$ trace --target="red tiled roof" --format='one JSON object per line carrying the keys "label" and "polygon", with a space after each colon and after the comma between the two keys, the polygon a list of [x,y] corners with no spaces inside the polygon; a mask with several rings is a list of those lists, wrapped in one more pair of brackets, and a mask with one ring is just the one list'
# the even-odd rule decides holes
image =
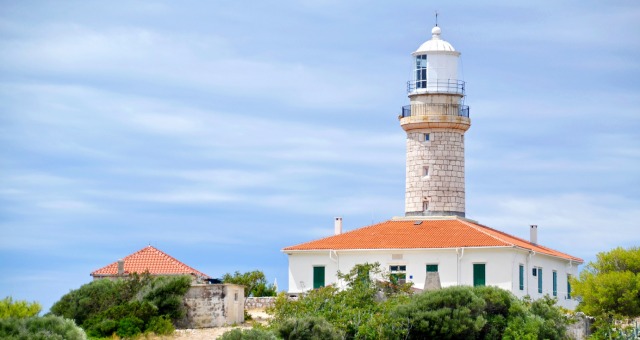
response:
{"label": "red tiled roof", "polygon": [[[123,258],[124,264],[124,269],[125,273],[143,273],[146,271],[153,275],[192,275],[209,278],[209,276],[183,263],[150,245],[134,253]],[[107,276],[116,276],[118,271],[118,262],[116,261],[89,274],[94,277]]]}
{"label": "red tiled roof", "polygon": [[522,239],[476,223],[460,218],[453,219],[419,219],[413,220],[403,219],[391,220],[361,228],[341,234],[284,248],[282,251],[333,250],[364,249],[418,249],[441,248],[478,247],[517,247],[582,263],[582,259],[545,247],[531,243]]}

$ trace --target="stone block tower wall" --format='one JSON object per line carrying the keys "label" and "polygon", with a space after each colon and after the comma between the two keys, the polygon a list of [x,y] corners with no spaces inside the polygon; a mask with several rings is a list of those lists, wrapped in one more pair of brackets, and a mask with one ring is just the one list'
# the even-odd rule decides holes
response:
{"label": "stone block tower wall", "polygon": [[[464,216],[465,208],[464,140],[464,130],[446,129],[420,129],[407,131],[406,181],[405,210],[408,215],[457,215]],[[425,134],[429,134],[429,141],[425,140]]]}

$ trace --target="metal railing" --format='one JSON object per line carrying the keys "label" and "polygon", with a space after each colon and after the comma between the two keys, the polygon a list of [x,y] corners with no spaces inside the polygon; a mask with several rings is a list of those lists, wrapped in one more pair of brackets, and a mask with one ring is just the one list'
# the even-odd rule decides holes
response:
{"label": "metal railing", "polygon": [[451,104],[428,104],[416,104],[403,106],[401,116],[402,118],[406,117],[415,116],[436,116],[440,115],[457,116],[469,118],[469,106],[465,105]]}
{"label": "metal railing", "polygon": [[411,80],[407,82],[407,93],[445,93],[460,94],[464,95],[465,91],[465,82],[460,80]]}

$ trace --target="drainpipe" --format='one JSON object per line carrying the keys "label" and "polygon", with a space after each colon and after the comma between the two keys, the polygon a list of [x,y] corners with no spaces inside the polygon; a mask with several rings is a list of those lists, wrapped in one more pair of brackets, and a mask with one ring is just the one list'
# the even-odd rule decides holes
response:
{"label": "drainpipe", "polygon": [[527,269],[526,278],[527,278],[525,282],[526,282],[527,289],[526,290],[528,296],[529,295],[529,291],[530,281],[529,276],[531,272],[531,260],[534,255],[535,255],[535,251],[530,250],[529,253],[529,255],[527,259]]}
{"label": "drainpipe", "polygon": [[[460,275],[461,277],[460,271],[461,273],[460,262],[464,255],[464,248],[458,248],[456,249],[457,259],[457,285],[459,285],[461,284]],[[460,250],[460,253],[458,253],[458,250]]]}

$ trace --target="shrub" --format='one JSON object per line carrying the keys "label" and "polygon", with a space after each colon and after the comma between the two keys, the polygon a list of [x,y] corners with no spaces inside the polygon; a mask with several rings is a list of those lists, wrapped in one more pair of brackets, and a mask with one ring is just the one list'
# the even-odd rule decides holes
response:
{"label": "shrub", "polygon": [[0,319],[0,338],[5,339],[17,339],[50,340],[79,340],[86,339],[86,335],[82,329],[76,326],[73,320],[69,320],[58,316],[49,315],[44,317],[14,318]]}
{"label": "shrub", "polygon": [[518,303],[517,299],[511,292],[492,286],[481,286],[472,288],[474,293],[485,301],[484,315],[487,321],[485,325],[480,332],[480,338],[485,339],[502,339],[502,335],[507,325],[511,307],[514,303]]}
{"label": "shrub", "polygon": [[108,337],[116,333],[121,336],[130,336],[144,331],[163,332],[173,332],[173,323],[183,317],[186,313],[183,303],[183,298],[191,283],[191,278],[187,276],[161,277],[153,278],[146,274],[141,276],[133,275],[129,278],[116,280],[98,280],[82,286],[78,289],[70,292],[53,305],[51,312],[56,315],[72,318],[88,332],[90,336],[99,337]]}
{"label": "shrub", "polygon": [[0,319],[11,318],[11,317],[20,318],[24,318],[36,316],[41,312],[41,306],[36,302],[29,302],[20,300],[18,301],[13,301],[12,297],[6,297],[0,301]]}
{"label": "shrub", "polygon": [[121,337],[129,337],[134,336],[141,333],[144,323],[141,319],[134,317],[127,317],[120,320],[118,324],[117,335]]}
{"label": "shrub", "polygon": [[157,335],[168,335],[174,333],[175,329],[170,319],[166,316],[162,316],[158,317],[155,317],[151,319],[147,327],[146,332],[152,332]]}
{"label": "shrub", "polygon": [[266,330],[257,328],[250,329],[246,329],[242,330],[238,328],[233,329],[233,330],[225,332],[219,339],[222,340],[277,340],[278,338],[272,333]]}
{"label": "shrub", "polygon": [[276,296],[277,293],[275,285],[268,284],[265,276],[263,272],[258,270],[243,273],[237,271],[232,274],[228,273],[224,274],[222,279],[223,283],[239,284],[244,286],[245,297],[249,297]]}
{"label": "shrub", "polygon": [[282,338],[292,340],[339,340],[343,339],[343,335],[326,320],[324,318],[316,317],[306,317],[304,318],[287,320],[278,327],[278,333]]}
{"label": "shrub", "polygon": [[399,318],[408,320],[410,325],[407,336],[411,339],[435,338],[444,339],[475,339],[488,321],[484,317],[485,301],[474,293],[472,287],[455,286],[425,293],[414,296],[408,304],[399,306],[396,313]]}

